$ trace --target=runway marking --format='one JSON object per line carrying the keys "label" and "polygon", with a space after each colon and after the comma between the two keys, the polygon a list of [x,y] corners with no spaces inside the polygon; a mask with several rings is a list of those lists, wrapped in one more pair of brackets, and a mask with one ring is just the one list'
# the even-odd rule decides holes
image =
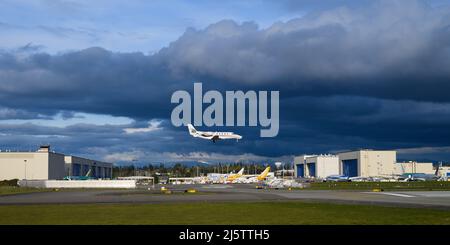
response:
{"label": "runway marking", "polygon": [[219,185],[213,186],[215,185],[210,185],[208,186],[203,186],[203,188],[206,188],[219,189],[232,188],[232,186],[226,185]]}
{"label": "runway marking", "polygon": [[402,197],[408,197],[406,198],[416,197],[414,196],[403,194],[397,193],[383,192],[364,192],[366,193],[381,194],[393,196]]}
{"label": "runway marking", "polygon": [[449,198],[450,196],[450,192],[448,191],[429,191],[427,192],[416,192],[412,193],[418,196],[427,197],[447,198]]}

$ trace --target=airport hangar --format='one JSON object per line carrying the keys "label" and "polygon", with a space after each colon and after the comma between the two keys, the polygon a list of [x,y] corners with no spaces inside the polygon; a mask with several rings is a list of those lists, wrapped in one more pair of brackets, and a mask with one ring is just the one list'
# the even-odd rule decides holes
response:
{"label": "airport hangar", "polygon": [[396,155],[396,151],[390,150],[376,150],[364,149],[366,150],[361,150],[338,153],[337,155],[303,155],[294,158],[294,173],[296,178],[303,177],[325,178],[331,175],[342,175],[352,177],[367,177],[386,176],[399,175],[405,173],[417,173],[434,174],[435,171],[431,162],[427,163],[409,162],[397,163]]}
{"label": "airport hangar", "polygon": [[31,180],[60,180],[67,176],[85,176],[91,169],[91,177],[108,179],[112,178],[112,172],[113,164],[104,162],[97,161],[79,157],[66,155],[50,151],[50,146],[46,145],[47,146],[42,146],[35,152],[24,152],[0,151],[0,180],[22,179]]}

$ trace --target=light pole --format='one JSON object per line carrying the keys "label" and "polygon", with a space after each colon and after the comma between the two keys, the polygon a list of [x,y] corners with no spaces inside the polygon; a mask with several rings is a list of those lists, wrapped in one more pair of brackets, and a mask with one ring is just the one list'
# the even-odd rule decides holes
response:
{"label": "light pole", "polygon": [[25,172],[25,180],[27,180],[27,160],[24,160]]}
{"label": "light pole", "polygon": [[136,159],[132,159],[134,172],[134,176],[137,176],[137,172],[135,162],[139,161]]}

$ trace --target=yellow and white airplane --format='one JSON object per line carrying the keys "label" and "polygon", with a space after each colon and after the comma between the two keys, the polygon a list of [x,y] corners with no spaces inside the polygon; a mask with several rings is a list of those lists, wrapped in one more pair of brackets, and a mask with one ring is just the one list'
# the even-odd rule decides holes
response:
{"label": "yellow and white airplane", "polygon": [[244,170],[244,168],[242,168],[239,172],[235,174],[231,174],[227,176],[226,181],[228,182],[232,182],[237,179],[243,176]]}
{"label": "yellow and white airplane", "polygon": [[256,177],[256,178],[258,181],[262,181],[266,179],[268,174],[269,174],[270,170],[270,166],[268,166],[261,174]]}
{"label": "yellow and white airplane", "polygon": [[266,180],[268,175],[269,175],[270,170],[270,166],[268,166],[261,174],[257,175],[242,175],[238,177],[234,178],[229,182],[234,183],[254,183]]}

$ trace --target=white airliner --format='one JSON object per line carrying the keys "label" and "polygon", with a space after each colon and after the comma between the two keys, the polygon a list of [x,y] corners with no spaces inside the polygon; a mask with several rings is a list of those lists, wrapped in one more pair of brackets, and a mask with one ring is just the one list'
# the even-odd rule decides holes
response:
{"label": "white airliner", "polygon": [[216,140],[223,139],[235,139],[237,140],[242,139],[242,136],[237,134],[235,134],[232,132],[214,132],[198,131],[194,128],[192,124],[188,124],[189,133],[194,137],[199,137],[199,138],[211,140],[215,143]]}

